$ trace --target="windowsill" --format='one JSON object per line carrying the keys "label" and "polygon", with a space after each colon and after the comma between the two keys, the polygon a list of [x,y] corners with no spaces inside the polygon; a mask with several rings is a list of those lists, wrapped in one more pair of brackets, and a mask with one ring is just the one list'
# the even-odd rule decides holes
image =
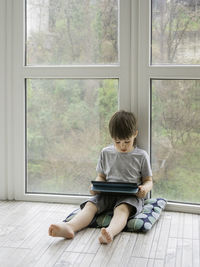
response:
{"label": "windowsill", "polygon": [[[44,202],[57,203],[74,204],[78,205],[82,202],[89,198],[91,196],[87,196],[67,195],[59,195],[53,194],[55,195],[49,194],[26,194],[21,198],[23,199],[16,198],[16,200],[29,201],[35,201]],[[200,214],[200,205],[198,204],[191,204],[183,203],[171,202],[169,201],[166,206],[165,210],[167,211],[184,212],[189,213]]]}
{"label": "windowsill", "polygon": [[169,211],[184,212],[189,213],[200,214],[200,205],[196,204],[179,203],[175,202],[168,202],[166,206],[165,210]]}

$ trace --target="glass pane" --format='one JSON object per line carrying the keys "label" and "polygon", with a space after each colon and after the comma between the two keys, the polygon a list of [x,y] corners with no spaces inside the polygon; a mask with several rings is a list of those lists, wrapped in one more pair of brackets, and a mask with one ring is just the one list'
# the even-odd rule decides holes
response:
{"label": "glass pane", "polygon": [[111,64],[118,63],[118,0],[65,0],[26,0],[26,65],[44,65],[87,64]]}
{"label": "glass pane", "polygon": [[152,83],[152,164],[154,176],[154,187],[153,194],[155,197],[160,196],[165,197],[169,200],[173,200],[187,202],[200,203],[200,166],[199,162],[200,158],[200,80],[153,80]]}
{"label": "glass pane", "polygon": [[152,0],[152,64],[200,64],[200,0]]}
{"label": "glass pane", "polygon": [[108,122],[112,114],[117,110],[118,104],[118,79],[112,79],[76,80],[66,79],[26,79],[26,105],[27,143],[27,192],[63,193],[66,194],[89,194],[89,182],[96,177],[96,167],[97,161],[101,148],[111,142],[108,132]]}

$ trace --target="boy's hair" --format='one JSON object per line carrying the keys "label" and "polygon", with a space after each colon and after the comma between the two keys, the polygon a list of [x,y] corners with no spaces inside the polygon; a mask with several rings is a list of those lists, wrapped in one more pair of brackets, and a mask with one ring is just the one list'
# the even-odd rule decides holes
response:
{"label": "boy's hair", "polygon": [[109,131],[112,138],[117,139],[115,138],[121,139],[125,139],[129,138],[136,133],[137,129],[137,121],[135,115],[131,112],[127,112],[123,110],[121,110],[117,112],[111,117],[109,124]]}

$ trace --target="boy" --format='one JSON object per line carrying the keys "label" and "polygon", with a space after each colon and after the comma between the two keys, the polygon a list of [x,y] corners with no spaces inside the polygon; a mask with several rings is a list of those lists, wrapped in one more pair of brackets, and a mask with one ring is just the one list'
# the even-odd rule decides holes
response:
{"label": "boy", "polygon": [[116,235],[122,231],[126,225],[129,216],[141,212],[143,205],[144,198],[148,192],[152,189],[153,184],[152,179],[152,174],[148,154],[143,150],[136,147],[136,138],[138,133],[136,120],[133,113],[124,111],[122,110],[115,113],[112,117],[109,123],[109,132],[115,144],[102,149],[97,166],[98,175],[96,179],[97,181],[118,182],[132,182],[140,184],[137,195],[128,196],[116,195],[107,195],[90,191],[93,197],[81,204],[81,210],[70,222],[51,225],[49,228],[49,235],[63,237],[70,239],[74,237],[74,233],[88,226],[95,215],[100,213],[108,209],[113,209],[114,211],[112,220],[107,228],[102,228],[99,238],[99,242],[106,244],[110,243]]}

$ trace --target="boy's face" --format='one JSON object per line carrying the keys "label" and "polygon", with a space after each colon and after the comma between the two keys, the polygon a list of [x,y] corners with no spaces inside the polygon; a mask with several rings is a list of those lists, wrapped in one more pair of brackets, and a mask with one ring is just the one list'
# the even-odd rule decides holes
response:
{"label": "boy's face", "polygon": [[113,139],[116,150],[119,152],[125,153],[130,152],[135,148],[133,146],[134,140],[136,137],[138,133],[137,131],[136,134],[131,136],[130,138],[124,139],[117,139],[119,138]]}

